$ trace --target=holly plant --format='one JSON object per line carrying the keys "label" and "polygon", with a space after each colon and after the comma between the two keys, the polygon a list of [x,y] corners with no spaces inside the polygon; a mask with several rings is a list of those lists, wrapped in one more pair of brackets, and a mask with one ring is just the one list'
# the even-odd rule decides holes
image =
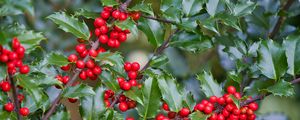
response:
{"label": "holly plant", "polygon": [[[0,4],[0,19],[1,23],[0,44],[0,118],[10,120],[21,119],[44,120],[52,119],[57,120],[74,119],[65,104],[73,104],[78,105],[81,120],[137,120],[141,119],[170,120],[255,120],[259,114],[257,112],[261,100],[270,95],[290,98],[296,94],[293,86],[300,82],[300,36],[299,25],[295,21],[299,13],[300,4],[298,0],[274,1],[267,7],[265,1],[257,0],[162,0],[158,1],[122,0],[106,0],[96,1],[99,12],[82,9],[73,12],[62,10],[44,16],[45,22],[50,22],[56,25],[46,27],[58,27],[63,34],[72,35],[78,39],[68,40],[77,45],[72,46],[70,53],[63,51],[71,48],[46,50],[48,39],[44,36],[48,31],[30,30],[26,28],[33,28],[17,22],[18,16],[34,16],[33,1],[29,0],[2,0]],[[208,54],[204,61],[211,61],[209,54],[214,53],[219,56],[218,60],[226,59],[227,66],[223,65],[223,76],[217,76],[210,70],[215,68],[204,65],[195,72],[190,72],[180,59],[186,58],[172,58],[168,55],[170,50],[176,50],[193,56],[201,54]],[[118,47],[137,47],[126,40],[142,35],[155,50],[149,55],[148,61],[142,64],[137,61],[125,61],[123,52],[119,51]],[[188,81],[199,86],[190,88],[183,81],[188,75],[193,81]],[[62,40],[56,44],[63,44],[67,40]],[[197,88],[201,92],[192,92]],[[169,63],[175,65],[170,69]],[[195,64],[202,61],[196,59]],[[179,73],[171,70],[176,69]]]}

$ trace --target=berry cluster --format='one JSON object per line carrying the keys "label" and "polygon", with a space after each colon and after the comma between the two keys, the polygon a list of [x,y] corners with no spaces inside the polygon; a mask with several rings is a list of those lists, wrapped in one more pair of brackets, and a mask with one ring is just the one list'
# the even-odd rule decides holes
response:
{"label": "berry cluster", "polygon": [[[107,22],[109,19],[114,20],[124,21],[125,20],[128,18],[128,14],[117,9],[110,7],[107,6],[103,8],[103,10],[100,15],[101,17],[96,18],[94,22],[95,31],[94,32],[95,34],[98,38],[100,43],[104,44],[108,44],[106,45],[113,48],[117,48],[119,47],[121,42],[125,42],[127,39],[127,34],[131,33],[130,32],[129,30],[123,30],[116,26],[114,26],[111,28],[108,27]],[[134,20],[138,20],[140,16],[139,12],[132,12],[134,13],[130,14]]]}
{"label": "berry cluster", "polygon": [[[137,103],[135,102],[137,101],[134,101],[126,97],[126,96],[122,94],[118,96],[120,97],[116,99],[118,99],[118,100],[116,104],[119,103],[119,110],[123,112],[127,111],[127,110],[135,108]],[[106,90],[104,94],[104,102],[105,102],[107,107],[109,107],[111,105],[111,101],[114,101],[116,98],[114,92],[111,90]]]}
{"label": "berry cluster", "polygon": [[156,120],[168,120],[173,119],[177,116],[183,119],[184,120],[188,120],[188,116],[191,112],[189,108],[183,108],[177,113],[173,111],[170,111],[168,104],[164,102],[162,105],[162,109],[167,112],[167,116],[164,116],[164,114],[159,114],[156,116]]}
{"label": "berry cluster", "polygon": [[17,72],[16,68],[19,68],[19,72],[22,74],[26,74],[29,73],[30,69],[31,68],[27,65],[23,65],[22,59],[24,58],[25,53],[25,49],[20,43],[18,39],[19,38],[13,38],[12,43],[12,47],[13,51],[10,51],[2,47],[2,45],[0,45],[0,62],[6,63],[7,67],[7,71],[8,73],[13,75],[14,74]]}
{"label": "berry cluster", "polygon": [[126,91],[130,90],[132,86],[140,86],[140,83],[139,85],[136,79],[138,75],[138,72],[140,68],[140,64],[136,62],[131,63],[129,62],[125,62],[124,67],[124,68],[127,73],[127,75],[129,79],[127,82],[124,78],[121,77],[117,78],[117,80],[121,89],[125,91]]}
{"label": "berry cluster", "polygon": [[[26,49],[22,46],[18,39],[19,38],[13,38],[12,41],[12,51],[9,50],[2,47],[4,46],[0,45],[0,62],[6,63],[7,67],[7,73],[11,75],[14,75],[17,71],[16,67],[17,68],[19,69],[19,73],[22,74],[28,74],[30,71],[30,67],[27,65],[23,65],[22,59],[24,58]],[[0,82],[0,84],[1,90],[4,92],[9,92],[11,88],[11,86],[9,82],[4,80]],[[3,105],[4,110],[8,112],[12,112],[15,108],[14,104],[10,102],[7,103]],[[24,107],[19,110],[20,115],[25,116],[29,115],[30,112],[28,108],[26,107]],[[21,103],[24,99],[24,95],[20,94],[18,94],[17,99],[18,97],[18,102],[20,102]],[[21,87],[20,88],[21,90]]]}
{"label": "berry cluster", "polygon": [[241,100],[241,96],[239,92],[236,92],[236,88],[233,86],[229,86],[227,89],[227,94],[225,94],[221,97],[212,96],[208,99],[210,100],[203,100],[194,107],[194,110],[203,112],[205,114],[211,114],[211,117],[210,115],[209,120],[255,120],[256,116],[254,113],[258,108],[258,104],[254,102],[239,108],[235,105],[231,96],[234,96],[236,99]]}

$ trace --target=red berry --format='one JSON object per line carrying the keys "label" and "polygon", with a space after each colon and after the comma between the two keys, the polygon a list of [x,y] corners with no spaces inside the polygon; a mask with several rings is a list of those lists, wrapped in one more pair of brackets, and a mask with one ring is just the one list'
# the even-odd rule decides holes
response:
{"label": "red berry", "polygon": [[102,72],[102,71],[101,67],[97,66],[95,66],[92,71],[94,71],[92,72],[96,75],[100,75]]}
{"label": "red berry", "polygon": [[121,42],[125,42],[127,39],[127,35],[125,33],[121,32],[118,34],[118,40]]}
{"label": "red berry", "polygon": [[140,12],[132,12],[134,13],[130,13],[132,14],[130,15],[133,20],[137,21],[140,17],[141,13],[140,15]]}
{"label": "red berry", "polygon": [[109,100],[104,100],[104,101],[106,105],[106,107],[110,107],[110,105],[111,105]]}
{"label": "red berry", "polygon": [[[108,32],[109,28],[105,25],[100,27],[99,28],[101,34],[106,34]],[[98,36],[99,36],[99,35],[98,34]]]}
{"label": "red berry", "polygon": [[96,27],[100,27],[106,25],[106,21],[104,19],[100,18],[96,18],[94,22],[94,26]]}
{"label": "red berry", "polygon": [[170,111],[168,104],[164,102],[162,105],[162,108],[166,111]]}
{"label": "red berry", "polygon": [[18,54],[15,52],[11,52],[8,57],[10,58],[8,59],[12,61],[18,58]]}
{"label": "red berry", "polygon": [[115,43],[114,48],[119,48],[120,44],[121,43],[117,40],[115,40]]}
{"label": "red berry", "polygon": [[11,103],[7,103],[4,105],[4,109],[8,112],[10,112],[14,110],[14,105]]}
{"label": "red berry", "polygon": [[162,114],[159,114],[154,118],[157,120],[162,120],[166,117]]}
{"label": "red berry", "polygon": [[120,95],[119,98],[119,102],[125,102],[127,98],[125,95]]}
{"label": "red berry", "polygon": [[76,98],[68,98],[68,100],[70,103],[74,103],[78,101],[77,100]]}
{"label": "red berry", "polygon": [[29,73],[30,69],[31,68],[27,65],[24,65],[20,67],[20,72],[21,74],[25,74]]}
{"label": "red berry", "polygon": [[176,117],[176,112],[170,112],[172,111],[168,112],[168,118],[172,119]]}
{"label": "red berry", "polygon": [[88,54],[88,50],[86,50],[79,54],[80,57],[83,58],[87,56]]}
{"label": "red berry", "polygon": [[136,71],[138,71],[140,68],[140,64],[136,62],[133,62],[131,65],[131,70]]}
{"label": "red berry", "polygon": [[14,37],[12,41],[12,48],[15,49],[19,47],[20,47],[21,44],[20,43],[18,39],[19,38]]}
{"label": "red berry", "polygon": [[113,29],[119,32],[122,32],[122,29],[117,26],[116,27],[115,25]]}
{"label": "red berry", "polygon": [[84,61],[80,60],[79,59],[76,63],[76,67],[80,69],[82,69],[86,66],[85,65]]}
{"label": "red berry", "polygon": [[209,118],[208,120],[217,120],[218,115],[215,113],[213,113]]}
{"label": "red berry", "polygon": [[99,53],[97,54],[102,53],[107,51],[102,47],[99,47],[101,48],[98,48],[97,52]]}
{"label": "red berry", "polygon": [[197,110],[202,111],[205,109],[205,105],[201,104],[197,104]]}
{"label": "red berry", "polygon": [[130,80],[129,79],[129,83],[132,85],[130,86],[137,86],[137,81],[134,79]]}
{"label": "red berry", "polygon": [[64,76],[62,80],[63,85],[64,84],[67,84],[69,82],[70,78],[69,76]]}
{"label": "red berry", "polygon": [[20,94],[19,93],[17,97],[19,102],[22,102],[25,97],[23,96],[25,95]]}
{"label": "red berry", "polygon": [[86,71],[81,71],[79,75],[79,78],[83,80],[86,80],[87,78]]}
{"label": "red berry", "polygon": [[128,17],[129,16],[125,13],[121,12],[119,16],[119,20],[122,21],[126,20]]}
{"label": "red berry", "polygon": [[101,35],[98,37],[100,43],[105,44],[107,43],[109,39],[107,35],[105,34]]}
{"label": "red berry", "polygon": [[132,117],[127,117],[126,120],[136,120]]}
{"label": "red berry", "polygon": [[87,68],[86,73],[88,77],[94,77],[93,71],[91,69],[88,69]]}
{"label": "red berry", "polygon": [[120,84],[125,81],[125,79],[120,77],[118,78],[117,79],[118,83]]}
{"label": "red berry", "polygon": [[231,94],[234,94],[236,92],[236,88],[233,86],[228,86],[227,88],[227,92]]}
{"label": "red berry", "polygon": [[68,61],[71,62],[76,62],[78,58],[77,55],[73,54],[72,54],[68,56]]}
{"label": "red berry", "polygon": [[95,67],[95,62],[94,61],[90,59],[90,60],[87,61],[85,65],[87,68],[91,69]]}
{"label": "red berry", "polygon": [[227,104],[233,103],[233,101],[231,97],[226,97],[228,98],[225,98]]}
{"label": "red berry", "polygon": [[206,106],[213,107],[214,107],[213,103],[210,102],[206,104]]}
{"label": "red berry", "polygon": [[19,111],[22,116],[26,116],[29,115],[30,112],[28,108],[24,107],[19,109],[21,110]]}
{"label": "red berry", "polygon": [[97,57],[98,56],[98,52],[95,50],[91,49],[90,51],[89,49],[89,55],[92,57]]}
{"label": "red berry", "polygon": [[234,108],[235,107],[231,104],[227,104],[229,105],[225,105],[227,106],[225,107],[227,111],[231,112]]}
{"label": "red berry", "polygon": [[238,92],[237,92],[233,94],[235,97],[235,98],[240,99],[241,99],[241,94]]}
{"label": "red berry", "polygon": [[215,96],[211,96],[210,98],[210,102],[214,103],[218,101],[218,98]]}
{"label": "red berry", "polygon": [[117,39],[119,34],[117,31],[114,31],[110,32],[110,38]]}
{"label": "red berry", "polygon": [[205,105],[209,103],[209,101],[207,100],[203,100],[202,99],[201,104]]}
{"label": "red berry", "polygon": [[131,72],[128,72],[128,77],[131,79],[136,79],[137,77],[137,72],[133,71],[129,71]]}
{"label": "red berry", "polygon": [[118,10],[116,10],[112,12],[112,17],[115,19],[119,19],[121,12]]}
{"label": "red berry", "polygon": [[104,11],[111,12],[113,9],[113,7],[107,6],[106,5],[103,9]]}
{"label": "red berry", "polygon": [[248,120],[255,120],[256,116],[255,114],[251,114],[253,115],[249,115],[247,119]]}
{"label": "red berry", "polygon": [[122,31],[126,34],[130,33],[130,32],[127,28],[126,30]]}
{"label": "red berry", "polygon": [[14,67],[8,67],[7,70],[8,73],[12,75],[16,73],[16,68]]}
{"label": "red berry", "polygon": [[63,71],[67,71],[70,70],[70,65],[69,64],[67,65],[61,67],[61,68]]}
{"label": "red berry", "polygon": [[254,102],[252,104],[251,102],[248,106],[251,110],[256,111],[258,108],[258,104]]}
{"label": "red berry", "polygon": [[183,108],[179,111],[179,115],[182,117],[186,117],[190,114],[190,110],[187,108]]}
{"label": "red berry", "polygon": [[128,104],[127,106],[126,102],[121,102],[120,104],[119,102],[119,107],[120,111],[124,112],[128,110]]}
{"label": "red berry", "polygon": [[19,47],[14,51],[19,55],[21,55],[25,53],[25,48],[21,46]]}
{"label": "red berry", "polygon": [[127,103],[128,106],[131,110],[131,108],[135,108],[136,106],[136,102],[132,100],[129,100]]}
{"label": "red berry", "polygon": [[102,11],[101,13],[101,17],[104,19],[108,19],[110,16],[110,12],[108,11]]}
{"label": "red berry", "polygon": [[6,63],[9,59],[7,55],[2,53],[0,56],[0,61],[5,63],[5,61]]}
{"label": "red berry", "polygon": [[255,114],[254,113],[252,109],[251,109],[247,109],[246,113],[249,115]]}
{"label": "red berry", "polygon": [[223,114],[219,114],[217,117],[217,120],[225,120],[225,116],[224,118]]}
{"label": "red berry", "polygon": [[9,62],[6,64],[8,68],[15,68],[16,67],[14,62]]}
{"label": "red berry", "polygon": [[208,114],[212,113],[213,109],[214,108],[210,106],[206,106],[204,110],[204,113]]}
{"label": "red berry", "polygon": [[11,87],[9,82],[3,81],[1,85],[1,87],[2,91],[6,92],[10,91]]}
{"label": "red berry", "polygon": [[224,117],[228,117],[230,114],[230,112],[225,109],[223,109],[222,114]]}
{"label": "red berry", "polygon": [[247,115],[245,114],[241,114],[240,116],[239,114],[239,119],[242,120],[247,120]]}
{"label": "red berry", "polygon": [[116,45],[116,40],[114,39],[109,39],[107,43],[108,46],[111,47],[115,47]]}
{"label": "red berry", "polygon": [[240,110],[238,108],[234,108],[232,111],[233,114],[238,115],[240,114]]}
{"label": "red berry", "polygon": [[96,28],[94,32],[96,36],[100,36],[101,33],[100,28]]}
{"label": "red berry", "polygon": [[121,88],[122,89],[126,91],[130,90],[131,88],[131,84],[128,82],[122,82],[120,86]]}
{"label": "red berry", "polygon": [[81,53],[85,51],[86,49],[85,44],[80,44],[76,45],[76,48],[75,48],[78,53]]}

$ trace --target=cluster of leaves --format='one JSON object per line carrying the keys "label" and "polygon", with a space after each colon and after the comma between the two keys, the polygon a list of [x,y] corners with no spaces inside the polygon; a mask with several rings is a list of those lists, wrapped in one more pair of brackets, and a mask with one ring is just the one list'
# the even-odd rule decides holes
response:
{"label": "cluster of leaves", "polygon": [[[235,85],[238,89],[242,83],[245,87],[244,92],[249,95],[253,95],[261,93],[270,93],[280,96],[291,96],[295,94],[293,86],[290,82],[300,74],[300,41],[299,32],[295,32],[286,36],[282,36],[280,41],[274,41],[263,36],[253,37],[248,29],[251,24],[260,25],[260,22],[253,21],[254,17],[263,17],[256,15],[263,6],[255,2],[247,1],[211,0],[204,1],[200,0],[161,0],[158,12],[154,12],[151,4],[140,2],[127,9],[130,11],[140,11],[144,15],[137,23],[131,19],[122,22],[116,21],[113,23],[122,29],[130,29],[135,35],[139,29],[146,35],[149,43],[159,50],[160,46],[164,44],[165,40],[171,31],[179,30],[179,32],[172,36],[168,45],[175,48],[194,53],[204,52],[210,49],[220,49],[220,54],[229,58],[234,64],[233,68],[227,70],[227,79],[222,83],[218,83],[210,72],[204,72],[196,76],[201,84],[200,87],[206,97],[214,96],[222,96],[223,92],[222,88],[228,85]],[[18,92],[26,94],[24,105],[29,107],[31,113],[29,117],[39,119],[48,109],[59,91],[54,86],[62,86],[62,84],[55,79],[56,73],[61,71],[55,68],[69,64],[66,56],[62,53],[56,51],[48,53],[39,47],[40,42],[46,38],[40,33],[25,29],[23,25],[17,24],[1,25],[0,31],[0,44],[6,46],[12,37],[17,36],[21,42],[27,49],[26,53],[31,57],[25,62],[29,63],[32,70],[29,75],[16,75],[17,84],[24,88]],[[192,110],[197,102],[192,94],[169,73],[161,69],[168,61],[168,57],[164,54],[154,56],[151,60],[149,64],[151,68],[143,72],[143,85],[141,89],[136,88],[129,91],[124,92],[124,95],[138,102],[136,110],[139,117],[143,119],[154,118],[160,111],[162,100],[168,104],[171,111],[178,112],[181,108],[186,107]],[[63,98],[80,98],[80,113],[83,119],[105,119],[109,120],[124,119],[123,114],[115,110],[106,108],[104,102],[104,90],[110,89],[117,93],[122,92],[116,80],[117,77],[126,77],[126,74],[122,67],[124,62],[123,58],[119,52],[112,52],[108,51],[99,55],[95,60],[100,61],[104,71],[99,77],[97,85],[92,86],[82,83],[76,86],[63,89]],[[87,23],[83,20],[93,19],[100,14],[85,9],[81,9],[73,14],[75,15],[69,15],[64,12],[58,12],[46,17],[55,23],[64,31],[72,34],[78,38],[88,40],[90,35],[89,29]],[[33,3],[29,0],[25,0],[24,3],[11,0],[5,0],[0,10],[0,16],[16,15],[27,12],[34,16],[33,8],[27,6]],[[71,117],[62,104],[51,117],[50,119],[68,119]],[[0,116],[15,119],[17,114],[7,112],[0,109]],[[111,0],[101,0],[103,6],[119,6],[118,2]],[[0,91],[0,107],[10,99]],[[208,117],[198,113],[192,113],[189,118],[196,119],[205,119]],[[0,68],[0,82],[4,79],[6,75],[5,67],[1,63]],[[78,19],[83,16],[85,19]],[[264,18],[261,22],[265,23]]]}

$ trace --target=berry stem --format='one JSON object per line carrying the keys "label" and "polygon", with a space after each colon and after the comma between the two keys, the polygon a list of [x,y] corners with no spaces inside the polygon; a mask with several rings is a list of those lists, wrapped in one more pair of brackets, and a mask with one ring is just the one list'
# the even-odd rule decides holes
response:
{"label": "berry stem", "polygon": [[20,105],[18,99],[18,93],[17,88],[15,84],[15,80],[14,82],[12,75],[8,74],[8,78],[11,84],[13,99],[14,104],[16,107],[15,111],[17,114],[17,118],[18,120],[22,120],[22,118],[19,112],[20,108]]}
{"label": "berry stem", "polygon": [[169,23],[174,25],[178,25],[175,21],[167,20],[168,19],[159,18],[152,16],[147,16],[142,14],[142,15],[140,16],[145,18],[154,20],[166,23]]}
{"label": "berry stem", "polygon": [[[269,34],[269,38],[272,39],[274,38],[277,33],[278,33],[281,26],[284,22],[286,18],[286,16],[280,16],[277,21],[274,28]],[[288,0],[285,4],[279,11],[287,11],[290,7],[294,1],[295,0]]]}

